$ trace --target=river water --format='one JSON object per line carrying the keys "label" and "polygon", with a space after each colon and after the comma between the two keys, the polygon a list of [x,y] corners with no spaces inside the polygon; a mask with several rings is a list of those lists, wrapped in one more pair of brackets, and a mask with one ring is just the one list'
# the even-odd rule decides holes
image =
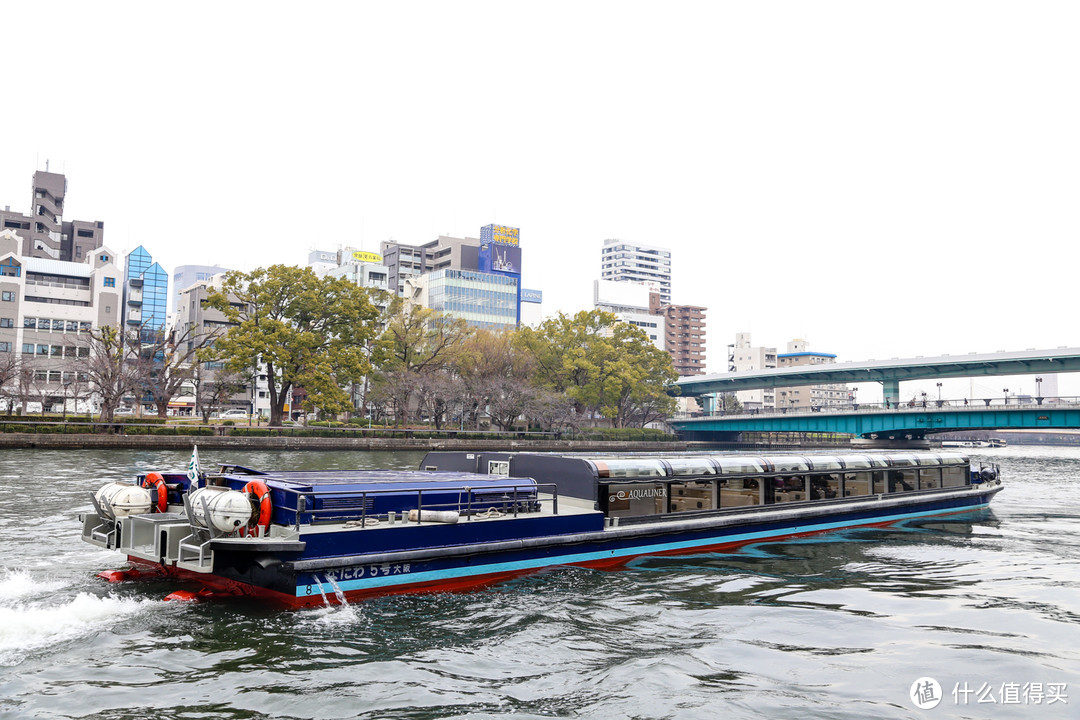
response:
{"label": "river water", "polygon": [[[470,593],[391,597],[305,611],[272,611],[251,603],[163,603],[161,597],[183,586],[175,581],[107,585],[94,574],[123,565],[121,557],[81,542],[75,513],[91,509],[87,490],[152,469],[182,471],[189,457],[179,452],[7,450],[0,454],[0,718],[666,718],[1080,718],[1080,449],[1014,447],[983,451],[975,458],[1000,462],[1006,484],[988,513],[886,528],[838,532],[800,541],[754,545],[735,553],[640,559],[615,572],[561,567]],[[203,465],[225,462],[280,469],[417,467],[421,454],[407,453],[204,451]],[[937,682],[938,707],[919,710],[933,684],[913,683],[925,677]]]}

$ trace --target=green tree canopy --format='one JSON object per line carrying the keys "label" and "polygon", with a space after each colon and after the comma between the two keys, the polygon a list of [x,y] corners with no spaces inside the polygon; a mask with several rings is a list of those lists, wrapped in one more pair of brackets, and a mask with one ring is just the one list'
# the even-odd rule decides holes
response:
{"label": "green tree canopy", "polygon": [[535,358],[535,378],[541,385],[569,396],[579,414],[593,414],[609,418],[616,427],[642,425],[665,416],[674,409],[674,400],[667,395],[667,389],[677,378],[669,354],[655,347],[641,329],[620,321],[611,313],[595,310],[580,312],[571,317],[561,313],[541,324],[537,329],[523,328],[517,333],[517,341]]}
{"label": "green tree canopy", "polygon": [[319,277],[309,268],[276,265],[247,273],[229,272],[220,288],[209,295],[208,304],[222,311],[233,325],[225,335],[215,343],[214,351],[229,369],[251,377],[260,364],[264,364],[268,379],[272,424],[280,424],[289,390],[302,385],[315,405],[329,412],[342,412],[350,407],[349,395],[342,388],[362,378],[371,368],[367,347],[378,332],[377,321],[379,313],[366,290],[342,278]]}

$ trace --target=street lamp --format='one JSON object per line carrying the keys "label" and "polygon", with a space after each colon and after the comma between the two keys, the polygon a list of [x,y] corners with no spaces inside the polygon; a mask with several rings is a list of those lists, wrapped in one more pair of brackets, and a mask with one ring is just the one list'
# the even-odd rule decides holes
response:
{"label": "street lamp", "polygon": [[1005,405],[1008,405],[1008,399],[1009,389],[1004,387],[1003,391],[1005,398]]}
{"label": "street lamp", "polygon": [[938,392],[938,400],[940,406],[941,398],[941,392],[942,384],[941,382],[937,382],[936,384]]}
{"label": "street lamp", "polygon": [[1037,403],[1041,406],[1043,398],[1041,392],[1041,386],[1042,378],[1037,376],[1035,380],[1037,384]]}

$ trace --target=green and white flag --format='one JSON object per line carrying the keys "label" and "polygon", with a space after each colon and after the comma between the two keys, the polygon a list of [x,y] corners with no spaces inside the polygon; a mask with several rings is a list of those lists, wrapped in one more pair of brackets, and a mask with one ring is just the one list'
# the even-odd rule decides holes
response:
{"label": "green and white flag", "polygon": [[191,458],[189,462],[186,475],[190,482],[190,489],[194,489],[197,487],[201,471],[200,468],[197,446],[193,446],[193,450]]}

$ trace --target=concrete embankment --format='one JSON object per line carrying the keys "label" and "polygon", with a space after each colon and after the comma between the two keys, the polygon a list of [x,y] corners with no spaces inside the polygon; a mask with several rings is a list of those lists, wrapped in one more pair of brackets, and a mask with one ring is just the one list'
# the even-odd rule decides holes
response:
{"label": "concrete embankment", "polygon": [[189,449],[195,445],[208,449],[323,450],[462,450],[566,452],[595,451],[682,452],[688,447],[684,442],[648,442],[530,439],[473,439],[465,438],[443,439],[387,438],[261,437],[198,436],[133,436],[119,435],[2,433],[0,437],[0,448],[89,449],[160,449],[164,450]]}

